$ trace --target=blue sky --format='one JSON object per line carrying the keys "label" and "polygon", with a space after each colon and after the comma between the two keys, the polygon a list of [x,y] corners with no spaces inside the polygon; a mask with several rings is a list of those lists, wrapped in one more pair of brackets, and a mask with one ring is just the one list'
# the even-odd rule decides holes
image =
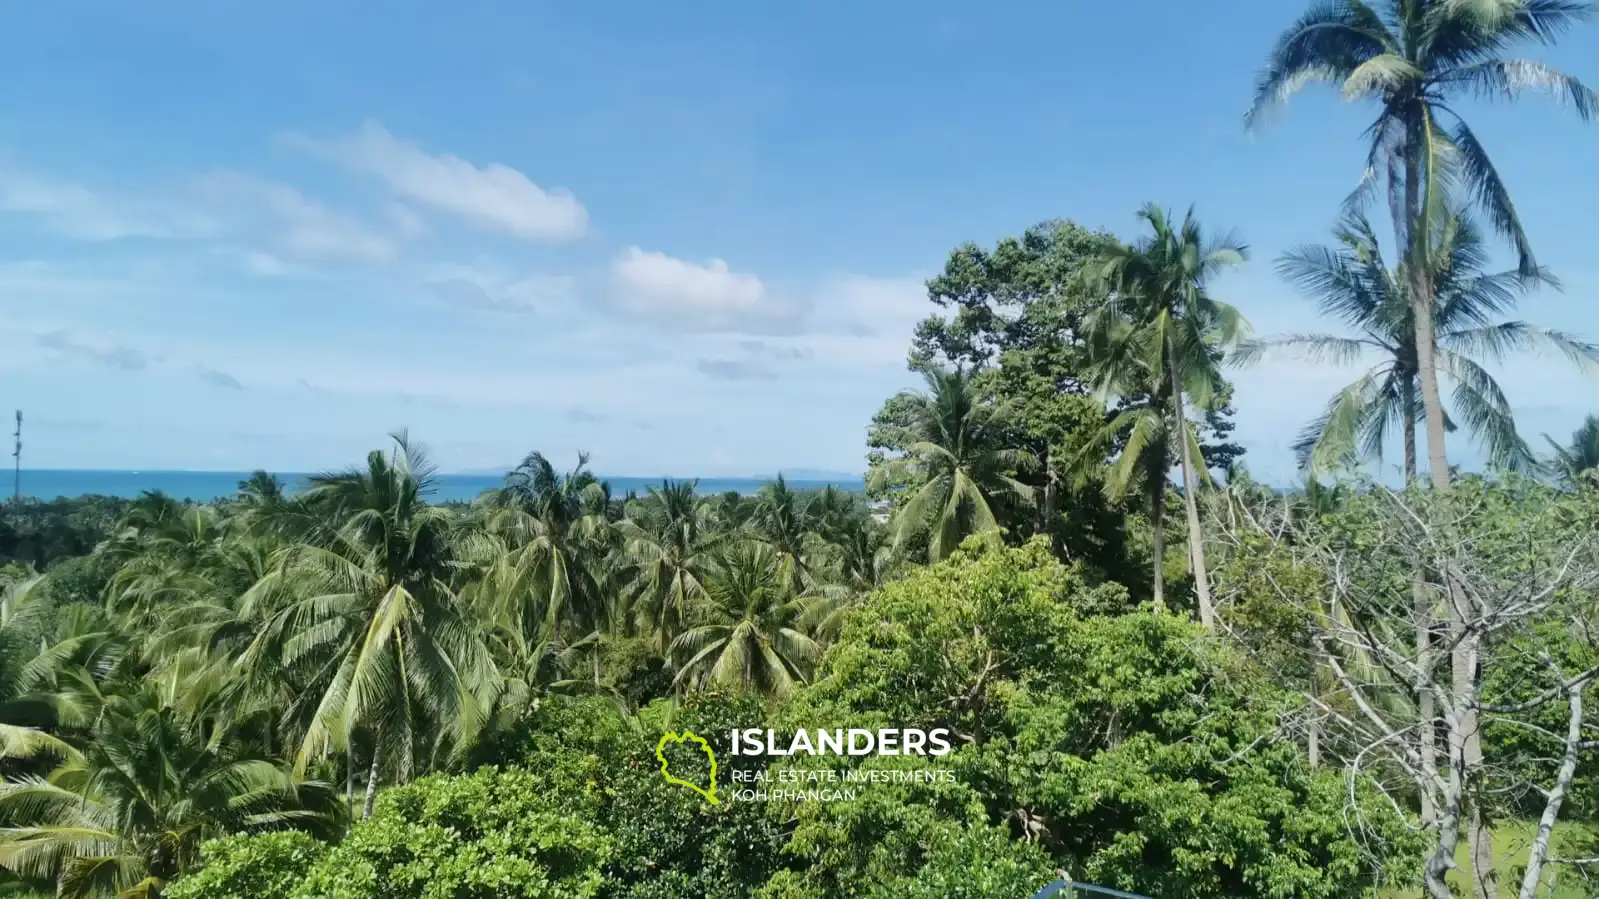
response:
{"label": "blue sky", "polygon": [[[1135,234],[1134,211],[1149,199],[1198,213],[1250,241],[1251,266],[1217,285],[1265,334],[1318,327],[1309,306],[1273,277],[1270,262],[1289,245],[1322,241],[1363,162],[1359,136],[1369,112],[1319,90],[1300,97],[1258,135],[1241,128],[1254,76],[1274,36],[1299,10],[1293,2],[966,5],[935,0],[801,4],[312,0],[62,1],[13,7],[0,37],[0,401],[29,415],[26,463],[35,467],[314,469],[349,463],[406,424],[448,470],[496,468],[535,448],[566,457],[585,448],[611,474],[756,474],[784,466],[860,470],[867,421],[886,396],[912,382],[903,361],[913,323],[932,310],[920,285],[961,241],[988,243],[1052,216]],[[1472,108],[1473,121],[1511,185],[1540,257],[1566,284],[1523,303],[1522,318],[1599,337],[1599,263],[1593,262],[1596,127],[1535,96],[1514,107]],[[1292,434],[1352,373],[1285,358],[1237,375],[1238,432],[1257,476],[1288,478]],[[1499,371],[1528,435],[1565,434],[1599,404],[1599,382],[1578,381],[1560,361],[1532,358]],[[1599,83],[1599,23],[1553,49],[1527,52]]]}

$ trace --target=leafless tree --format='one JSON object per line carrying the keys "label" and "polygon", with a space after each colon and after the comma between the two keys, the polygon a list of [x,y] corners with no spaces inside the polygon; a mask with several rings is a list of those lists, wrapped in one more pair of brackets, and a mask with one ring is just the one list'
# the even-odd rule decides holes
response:
{"label": "leafless tree", "polygon": [[[1371,489],[1360,496],[1359,526],[1329,526],[1320,516],[1304,514],[1291,500],[1223,497],[1218,538],[1235,564],[1219,568],[1218,596],[1224,628],[1252,652],[1268,653],[1271,640],[1286,640],[1311,657],[1312,675],[1300,679],[1307,715],[1295,723],[1314,755],[1343,765],[1351,784],[1370,783],[1403,812],[1434,811],[1414,819],[1431,842],[1420,880],[1432,899],[1453,899],[1446,875],[1453,868],[1462,826],[1486,826],[1486,809],[1508,798],[1543,800],[1518,896],[1534,899],[1551,858],[1552,836],[1584,756],[1599,746],[1585,708],[1599,675],[1595,625],[1599,601],[1599,534],[1559,503],[1524,503],[1509,515],[1496,486],[1441,495]],[[1496,757],[1480,738],[1487,727],[1523,728],[1552,748],[1548,758],[1531,767]],[[1252,633],[1244,605],[1265,600],[1298,624],[1287,634]],[[1417,604],[1415,571],[1426,571],[1429,601]],[[1562,708],[1564,727],[1549,728],[1550,708]],[[1443,738],[1435,760],[1429,751],[1433,729]],[[1493,872],[1475,864],[1472,877],[1493,878]],[[1417,640],[1417,629],[1434,631],[1434,640]],[[1486,880],[1474,892],[1493,891]]]}

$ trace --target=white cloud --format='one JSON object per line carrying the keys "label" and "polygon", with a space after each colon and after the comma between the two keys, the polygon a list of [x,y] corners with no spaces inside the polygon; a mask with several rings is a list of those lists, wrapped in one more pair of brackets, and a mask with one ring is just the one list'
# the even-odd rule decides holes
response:
{"label": "white cloud", "polygon": [[702,359],[697,364],[697,368],[700,373],[717,380],[738,381],[757,380],[762,381],[775,380],[778,376],[777,372],[765,363],[755,359]]}
{"label": "white cloud", "polygon": [[883,277],[848,274],[832,277],[813,290],[812,312],[807,322],[807,346],[818,362],[831,367],[903,369],[915,327],[923,318],[944,312],[927,299],[924,277],[917,275]]}
{"label": "white cloud", "polygon": [[0,211],[37,217],[53,232],[70,239],[90,241],[112,241],[130,238],[174,239],[205,236],[217,230],[217,223],[208,215],[168,203],[142,201],[111,195],[80,184],[10,168],[0,169]]}
{"label": "white cloud", "polygon": [[811,358],[813,353],[810,347],[770,343],[762,340],[746,339],[738,343],[739,349],[754,357],[761,357],[792,360],[806,360]]}
{"label": "white cloud", "polygon": [[257,250],[248,250],[239,255],[245,271],[252,275],[265,278],[288,277],[296,275],[300,270],[273,253]]}
{"label": "white cloud", "polygon": [[448,264],[431,267],[423,276],[434,298],[450,306],[495,312],[547,313],[572,307],[577,293],[577,280],[571,276],[539,275],[514,276],[487,264],[471,265]]}
{"label": "white cloud", "polygon": [[145,369],[152,360],[148,354],[117,342],[86,339],[59,329],[38,335],[37,341],[40,346],[67,356],[76,358],[123,371],[139,371]]}
{"label": "white cloud", "polygon": [[393,260],[403,240],[423,233],[423,226],[413,211],[395,204],[383,226],[370,224],[336,211],[289,186],[238,173],[222,172],[187,180],[167,195],[108,192],[70,181],[9,168],[0,168],[0,212],[35,217],[52,233],[74,240],[105,242],[134,238],[215,242],[239,239],[267,243],[274,252],[255,246],[242,251],[247,269],[257,275],[286,275],[291,268],[281,256],[304,259],[371,262]]}
{"label": "white cloud", "polygon": [[823,284],[816,294],[816,309],[813,321],[815,329],[864,337],[892,337],[908,343],[916,324],[931,315],[944,313],[942,309],[928,300],[925,279],[918,275],[879,277],[850,274],[838,276]]}
{"label": "white cloud", "polygon": [[194,368],[194,373],[202,380],[212,385],[232,390],[245,390],[244,384],[235,377],[225,372],[198,363]]}
{"label": "white cloud", "polygon": [[702,264],[631,246],[615,259],[611,269],[613,293],[611,300],[617,311],[688,331],[758,333],[787,332],[798,327],[803,308],[773,296],[758,276],[733,271],[724,260],[714,259]]}
{"label": "white cloud", "polygon": [[[185,364],[167,352],[139,348],[99,334],[58,328],[31,335],[33,344],[47,352],[52,360],[71,359],[118,372],[119,379],[137,375],[179,372],[190,375],[210,385],[238,391],[246,389],[240,380],[227,372],[199,362]],[[21,336],[27,333],[9,332],[4,336]]]}
{"label": "white cloud", "polygon": [[534,240],[559,240],[580,237],[588,227],[587,209],[567,190],[542,188],[518,170],[497,162],[482,167],[450,154],[433,155],[414,144],[396,138],[377,122],[366,122],[354,136],[328,141],[290,135],[289,143],[378,178],[399,196],[451,213],[479,227]]}
{"label": "white cloud", "polygon": [[199,180],[200,193],[206,201],[228,210],[237,220],[238,229],[247,233],[258,232],[284,252],[297,257],[334,261],[385,262],[397,257],[403,237],[401,233],[376,227],[337,212],[289,186],[242,174],[225,172],[211,175]]}

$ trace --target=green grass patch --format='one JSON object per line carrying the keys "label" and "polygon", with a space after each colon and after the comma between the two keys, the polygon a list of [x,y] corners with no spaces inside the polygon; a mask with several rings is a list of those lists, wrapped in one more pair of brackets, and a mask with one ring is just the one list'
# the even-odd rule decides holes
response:
{"label": "green grass patch", "polygon": [[[1500,896],[1514,895],[1519,888],[1537,825],[1535,821],[1504,821],[1493,826],[1495,866]],[[1590,880],[1579,871],[1564,866],[1548,865],[1542,873],[1539,896],[1551,899],[1588,899],[1599,894],[1599,871],[1592,872]],[[1599,830],[1589,823],[1562,822],[1556,825],[1553,839],[1555,856],[1592,856]],[[1449,881],[1459,896],[1469,896],[1469,847],[1464,834],[1457,846],[1456,861],[1458,868],[1449,875]],[[1383,899],[1410,899],[1423,895],[1419,885],[1413,888],[1394,888],[1382,892]]]}

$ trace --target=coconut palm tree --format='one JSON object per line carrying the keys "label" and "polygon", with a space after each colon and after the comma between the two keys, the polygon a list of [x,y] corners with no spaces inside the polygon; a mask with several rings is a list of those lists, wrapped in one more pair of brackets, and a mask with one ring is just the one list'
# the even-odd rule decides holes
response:
{"label": "coconut palm tree", "polygon": [[657,651],[664,656],[673,640],[682,632],[689,610],[705,596],[704,582],[710,551],[719,538],[710,526],[714,515],[711,505],[697,496],[697,481],[667,481],[658,488],[650,487],[646,496],[627,504],[625,517],[616,525],[622,540],[622,556],[631,571],[631,579],[625,590],[636,625],[652,634]]}
{"label": "coconut palm tree", "polygon": [[[1298,349],[1317,359],[1348,361],[1375,355],[1376,364],[1330,400],[1324,412],[1307,425],[1295,447],[1303,466],[1315,476],[1354,464],[1361,456],[1381,458],[1387,436],[1398,430],[1401,435],[1406,483],[1417,477],[1416,424],[1422,419],[1416,332],[1406,273],[1386,268],[1374,230],[1363,215],[1350,211],[1337,229],[1338,247],[1299,247],[1282,256],[1277,267],[1282,276],[1316,299],[1319,309],[1360,333],[1355,337],[1302,333],[1249,344],[1234,358],[1250,362],[1272,347]],[[1463,209],[1457,209],[1430,244],[1436,252],[1428,267],[1432,274],[1438,363],[1450,382],[1454,414],[1450,429],[1458,420],[1483,447],[1490,462],[1512,470],[1529,471],[1536,465],[1531,452],[1518,433],[1509,403],[1482,362],[1501,362],[1508,352],[1550,350],[1562,353],[1589,370],[1599,371],[1599,348],[1559,331],[1537,328],[1520,321],[1496,321],[1524,293],[1555,280],[1543,270],[1484,273],[1488,255],[1482,233]]]}
{"label": "coconut palm tree", "polygon": [[847,492],[834,485],[829,484],[813,495],[805,510],[814,530],[824,541],[837,542],[840,535],[852,533],[867,519],[858,496]]}
{"label": "coconut palm tree", "polygon": [[[1108,448],[1120,441],[1120,448],[1102,482],[1103,493],[1112,501],[1121,502],[1136,485],[1144,491],[1148,519],[1151,526],[1152,600],[1158,608],[1165,608],[1166,510],[1171,470],[1176,461],[1173,450],[1175,437],[1169,412],[1171,401],[1158,379],[1151,379],[1137,367],[1123,363],[1113,392],[1123,394],[1123,402],[1094,439],[1087,442],[1078,456],[1069,465],[1076,471],[1079,487],[1087,484],[1103,462]],[[1152,392],[1139,396],[1146,389]]]}
{"label": "coconut palm tree", "polygon": [[248,509],[256,509],[275,506],[283,502],[286,497],[284,483],[281,478],[264,470],[256,470],[246,479],[239,482],[237,500]]}
{"label": "coconut palm tree", "polygon": [[0,595],[0,776],[16,769],[8,760],[27,759],[35,752],[75,740],[102,717],[107,704],[121,686],[134,682],[139,673],[134,650],[136,639],[128,634],[123,623],[99,608],[81,604],[56,609],[47,591],[49,575],[17,582]]}
{"label": "coconut palm tree", "polygon": [[758,692],[764,695],[786,696],[795,684],[807,681],[821,648],[802,628],[801,623],[820,598],[796,596],[780,552],[761,541],[745,540],[726,543],[714,555],[704,582],[706,601],[695,609],[694,624],[673,641],[670,651],[681,660],[676,681]]}
{"label": "coconut palm tree", "polygon": [[504,558],[511,581],[501,593],[512,600],[531,595],[542,611],[523,607],[509,610],[527,635],[542,617],[544,627],[572,626],[581,635],[608,628],[610,609],[597,570],[606,541],[609,488],[587,469],[588,455],[580,452],[575,469],[560,475],[541,453],[532,452],[506,478],[503,486],[489,496],[488,532],[503,537],[510,551]]}
{"label": "coconut palm tree", "polygon": [[1161,447],[1174,445],[1182,476],[1190,556],[1201,621],[1208,629],[1215,626],[1197,504],[1203,456],[1186,414],[1187,404],[1204,411],[1215,409],[1226,388],[1220,369],[1223,354],[1245,334],[1248,325],[1234,308],[1211,297],[1208,281],[1225,268],[1243,264],[1247,248],[1229,235],[1216,239],[1207,235],[1190,209],[1179,227],[1159,205],[1147,204],[1137,215],[1152,231],[1133,245],[1115,247],[1104,257],[1102,273],[1112,291],[1108,302],[1089,317],[1091,381],[1102,397],[1147,397],[1148,401],[1116,415],[1108,430],[1128,434],[1121,461],[1112,472],[1112,482],[1125,485],[1139,465],[1152,474],[1158,469],[1161,491],[1168,470]]}
{"label": "coconut palm tree", "polygon": [[878,466],[870,475],[874,490],[909,479],[909,495],[896,512],[891,526],[895,549],[903,549],[912,538],[927,534],[929,560],[936,563],[954,551],[966,537],[976,534],[995,545],[1001,543],[1003,502],[1029,508],[1034,504],[1033,489],[1012,476],[1036,464],[1032,454],[1003,444],[1012,410],[980,397],[965,369],[930,369],[924,373],[926,391],[906,393],[909,443],[907,455]]}
{"label": "coconut palm tree", "polygon": [[798,577],[802,582],[813,583],[812,573],[807,562],[808,551],[818,524],[806,499],[789,488],[783,476],[779,474],[775,480],[762,486],[757,493],[748,525],[755,538],[764,542],[776,552],[787,576]]}
{"label": "coconut palm tree", "polygon": [[0,592],[0,777],[7,773],[6,760],[31,754],[40,747],[56,743],[50,730],[60,723],[58,699],[50,688],[58,669],[71,660],[73,646],[51,646],[51,619],[55,610],[47,589],[46,576],[28,573],[4,585]]}
{"label": "coconut palm tree", "polygon": [[40,749],[39,755],[54,758],[49,772],[0,782],[0,818],[9,824],[0,834],[0,865],[24,878],[54,881],[60,897],[156,897],[167,883],[195,864],[202,841],[222,834],[292,827],[331,834],[339,820],[337,796],[327,784],[300,780],[273,762],[252,755],[245,745],[198,730],[162,702],[151,686],[128,697],[116,697],[79,748],[58,744]]}
{"label": "coconut palm tree", "polygon": [[[1309,83],[1337,84],[1346,98],[1376,100],[1379,115],[1366,132],[1369,143],[1365,179],[1350,201],[1358,206],[1380,181],[1386,180],[1396,243],[1406,264],[1416,337],[1417,377],[1425,426],[1429,475],[1435,489],[1447,490],[1452,476],[1445,449],[1446,421],[1439,390],[1429,240],[1435,230],[1426,223],[1445,214],[1442,205],[1452,183],[1476,198],[1494,227],[1516,249],[1520,271],[1531,274],[1538,266],[1506,185],[1476,134],[1459,114],[1454,101],[1467,96],[1514,98],[1529,91],[1545,92],[1570,103],[1582,119],[1592,118],[1599,96],[1576,79],[1535,61],[1505,58],[1502,51],[1519,42],[1549,43],[1595,11],[1595,3],[1584,0],[1330,0],[1317,3],[1280,36],[1259,81],[1246,124],[1250,125]],[[1491,835],[1474,807],[1470,829],[1476,893],[1484,899],[1493,893]],[[1443,839],[1427,866],[1426,889],[1435,897],[1449,894],[1444,874],[1453,864],[1455,830],[1446,822]],[[1453,671],[1470,671],[1464,641],[1456,639]],[[1477,736],[1466,749],[1469,762],[1481,759]],[[1449,625],[1457,638],[1465,627],[1455,614]],[[1476,734],[1474,711],[1464,730]]]}
{"label": "coconut palm tree", "polygon": [[1502,56],[1510,45],[1523,42],[1549,43],[1596,10],[1587,0],[1375,0],[1333,0],[1317,3],[1280,36],[1260,77],[1246,124],[1252,125],[1307,84],[1319,82],[1338,85],[1346,98],[1375,100],[1380,113],[1368,130],[1367,177],[1354,199],[1358,202],[1385,174],[1396,236],[1407,266],[1417,341],[1417,363],[1432,482],[1446,490],[1450,476],[1444,447],[1445,419],[1438,388],[1430,248],[1425,245],[1430,229],[1419,222],[1441,212],[1439,205],[1452,181],[1476,197],[1495,228],[1516,248],[1522,273],[1536,271],[1533,253],[1505,183],[1476,135],[1457,111],[1456,100],[1471,96],[1514,98],[1529,91],[1546,92],[1568,102],[1585,121],[1599,105],[1599,96],[1576,79],[1541,63]]}
{"label": "coconut palm tree", "polygon": [[443,744],[465,745],[481,723],[488,700],[498,689],[498,676],[476,624],[464,616],[453,579],[458,569],[455,529],[448,513],[425,502],[432,488],[432,466],[401,432],[394,435],[394,453],[371,452],[366,467],[314,476],[307,491],[275,515],[280,531],[296,535],[262,588],[291,598],[269,616],[239,662],[247,677],[283,678],[304,686],[302,697],[284,714],[286,719],[304,718],[304,733],[295,763],[298,771],[331,752],[344,752],[348,766],[353,736],[363,731],[372,743],[368,768],[365,814],[370,815],[386,757],[402,781],[415,774],[419,754],[437,752]]}
{"label": "coconut palm tree", "polygon": [[1573,434],[1569,445],[1561,446],[1548,436],[1544,435],[1553,452],[1551,467],[1563,483],[1571,487],[1577,487],[1585,479],[1592,479],[1599,470],[1599,416],[1589,415],[1584,422]]}

